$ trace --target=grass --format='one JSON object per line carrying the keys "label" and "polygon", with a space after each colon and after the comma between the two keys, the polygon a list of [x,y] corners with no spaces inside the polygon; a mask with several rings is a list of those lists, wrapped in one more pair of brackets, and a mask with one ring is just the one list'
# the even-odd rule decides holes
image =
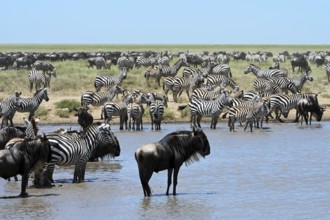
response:
{"label": "grass", "polygon": [[[193,53],[208,51],[211,53],[214,51],[224,51],[228,52],[237,51],[253,52],[262,51],[266,51],[271,52],[275,55],[286,50],[291,54],[295,52],[330,50],[330,45],[78,45],[41,45],[43,44],[28,45],[0,44],[0,52],[13,52],[17,51],[28,52],[69,52],[84,51],[88,52],[103,51],[144,51],[148,50],[159,51],[167,50],[173,53],[184,51],[189,51]],[[80,106],[79,100],[82,93],[88,90],[95,91],[93,84],[95,76],[102,74],[109,75],[116,75],[119,71],[116,65],[109,70],[87,69],[87,60],[82,60],[74,61],[68,60],[64,61],[51,62],[57,69],[57,77],[51,80],[51,88],[49,92],[49,97],[56,96],[58,97],[65,96],[75,97],[71,100],[64,100],[56,107],[61,108],[68,108],[70,113],[72,106]],[[33,93],[29,92],[28,70],[6,70],[0,72],[0,100],[17,91],[21,91],[24,97],[31,97]],[[163,93],[163,89],[158,86],[152,77],[147,84],[144,75],[145,68],[143,67],[138,69],[134,68],[128,74],[127,78],[121,86],[128,90],[139,89],[145,91],[151,91]],[[329,85],[326,76],[324,67],[318,67],[311,63],[312,75],[315,81],[306,83],[302,92],[312,92],[319,93],[321,97],[330,98]],[[230,63],[233,79],[244,91],[253,90],[252,84],[255,77],[252,73],[244,74],[244,71],[250,63],[246,61],[232,61]],[[174,109],[166,109],[164,118],[167,120],[174,120],[178,117],[187,119],[190,116],[188,110],[183,110],[182,115]],[[288,61],[280,66],[289,69],[289,77],[296,77],[300,75],[296,73],[292,73],[290,62]],[[273,64],[272,58],[269,58],[267,62],[261,63],[254,63],[262,68],[267,68]],[[188,102],[185,92],[179,99],[182,105]],[[64,112],[57,112],[64,117],[69,117]],[[175,57],[171,62],[172,64],[179,58]],[[172,92],[169,93],[170,100],[172,100]],[[178,74],[181,77],[182,68]],[[41,114],[46,115],[43,110]]]}

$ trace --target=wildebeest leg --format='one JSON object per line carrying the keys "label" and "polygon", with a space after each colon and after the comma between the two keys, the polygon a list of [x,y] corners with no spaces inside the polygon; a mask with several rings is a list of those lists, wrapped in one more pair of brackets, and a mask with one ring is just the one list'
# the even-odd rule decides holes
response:
{"label": "wildebeest leg", "polygon": [[167,188],[166,195],[169,195],[169,189],[172,182],[172,178],[173,168],[169,168],[168,171],[168,175]]}
{"label": "wildebeest leg", "polygon": [[148,183],[153,173],[153,171],[149,171],[145,169],[144,168],[139,166],[139,173],[140,179],[144,194],[144,196],[151,196],[151,191],[150,187]]}
{"label": "wildebeest leg", "polygon": [[28,183],[29,172],[25,172],[22,176],[21,187],[21,192],[19,196],[22,197],[26,197],[29,195],[26,192],[26,190]]}
{"label": "wildebeest leg", "polygon": [[176,188],[178,181],[177,182],[178,177],[179,169],[180,171],[180,166],[175,168],[174,169],[174,174],[173,178],[174,176],[173,187],[173,195],[176,195]]}

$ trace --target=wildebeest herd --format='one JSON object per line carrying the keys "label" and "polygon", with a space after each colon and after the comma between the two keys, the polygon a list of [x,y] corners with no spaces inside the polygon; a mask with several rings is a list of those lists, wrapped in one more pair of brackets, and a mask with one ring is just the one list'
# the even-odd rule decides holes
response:
{"label": "wildebeest herd", "polygon": [[[248,53],[242,52],[227,53],[223,51],[210,53],[206,51],[195,54],[188,52],[173,54],[168,51],[158,52],[145,51],[141,52],[59,53],[14,53],[0,54],[0,68],[4,70],[13,68],[18,69],[24,68],[29,69],[30,92],[35,84],[35,95],[31,98],[21,98],[19,91],[0,102],[2,122],[0,137],[1,148],[0,155],[0,177],[7,178],[20,174],[22,178],[21,196],[25,196],[28,177],[33,170],[34,184],[41,186],[54,184],[53,176],[55,165],[75,165],[73,183],[83,182],[87,162],[109,155],[115,157],[120,155],[120,144],[110,127],[113,117],[119,117],[119,129],[143,130],[144,107],[148,105],[152,129],[160,130],[164,112],[168,105],[169,99],[168,92],[172,92],[174,102],[179,103],[178,111],[189,108],[191,130],[171,132],[160,141],[147,144],[139,148],[135,154],[144,195],[150,197],[151,191],[148,183],[153,173],[168,169],[168,183],[166,194],[168,195],[173,176],[173,194],[176,194],[176,187],[179,169],[184,162],[195,161],[199,155],[203,157],[210,154],[210,145],[205,134],[201,129],[202,116],[211,116],[210,128],[215,130],[220,116],[227,118],[229,131],[234,131],[235,123],[245,123],[244,130],[262,127],[263,121],[272,118],[281,121],[280,115],[287,117],[291,109],[296,109],[295,122],[301,118],[301,123],[311,124],[312,116],[321,121],[325,107],[320,105],[317,93],[302,93],[304,84],[308,81],[313,81],[310,61],[320,66],[325,65],[327,77],[330,82],[330,52],[289,53],[285,51],[275,56],[269,52]],[[57,131],[37,136],[34,115],[41,102],[49,100],[47,92],[50,88],[50,81],[52,76],[56,77],[55,61],[85,59],[87,68],[110,69],[117,64],[118,74],[114,76],[96,75],[94,82],[95,91],[84,91],[81,96],[81,108],[77,109],[78,122],[83,131]],[[149,78],[154,78],[155,82],[163,91],[143,91],[139,89],[124,90],[125,81],[132,69],[143,68],[142,75],[149,86]],[[234,78],[229,63],[247,59],[250,63],[243,73],[254,74],[253,91],[243,91]],[[16,111],[29,112],[28,122],[25,127],[14,126],[12,120]],[[93,117],[88,111],[92,106],[100,106],[103,123],[94,123]],[[259,67],[258,63],[267,61],[271,57],[275,64],[265,69]],[[180,103],[178,99],[185,90],[189,103]],[[292,70],[279,67],[289,59]],[[290,72],[297,72],[301,74],[297,77],[288,77]],[[13,142],[8,141],[15,137],[24,138]],[[121,93],[121,101],[113,101]],[[177,76],[180,70],[183,76]]]}

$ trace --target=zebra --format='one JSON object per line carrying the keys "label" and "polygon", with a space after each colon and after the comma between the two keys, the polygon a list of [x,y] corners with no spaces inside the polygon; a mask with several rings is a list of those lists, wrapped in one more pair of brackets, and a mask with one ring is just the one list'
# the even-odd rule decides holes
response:
{"label": "zebra", "polygon": [[238,91],[239,89],[239,87],[236,82],[232,79],[227,77],[228,76],[222,75],[208,75],[206,79],[206,85],[209,86],[213,87],[219,85],[223,85],[225,87],[230,86],[233,90],[234,91]]}
{"label": "zebra", "polygon": [[[149,67],[145,70],[144,77],[146,78],[148,86],[149,86],[149,79],[150,77],[154,77],[156,82],[157,83],[158,83],[157,79],[160,78],[160,66],[157,65],[153,67]],[[157,85],[160,86],[160,84]]]}
{"label": "zebra", "polygon": [[120,70],[122,68],[127,68],[127,70],[131,70],[133,67],[135,63],[134,58],[135,57],[130,57],[123,56],[119,57],[117,61],[117,64]]}
{"label": "zebra", "polygon": [[2,128],[3,128],[5,122],[5,126],[8,126],[8,121],[9,119],[10,123],[12,127],[13,125],[12,119],[18,108],[21,106],[22,102],[20,95],[21,95],[21,92],[14,92],[16,93],[8,97],[4,100],[2,101],[0,106],[1,108],[1,112],[0,117],[2,117],[1,129]]}
{"label": "zebra", "polygon": [[127,112],[128,104],[132,102],[133,102],[133,95],[132,93],[128,93],[123,96],[122,101],[117,103],[113,102],[108,102],[103,106],[102,110],[104,117],[105,122],[109,124],[112,119],[113,116],[119,116],[120,120],[120,130],[124,130],[123,129],[125,123],[125,128],[127,131],[127,123],[128,117]]}
{"label": "zebra", "polygon": [[41,88],[36,92],[32,98],[21,98],[21,104],[17,109],[18,112],[29,112],[28,120],[30,121],[43,100],[44,100],[47,102],[49,101],[48,92],[47,93],[47,88]]}
{"label": "zebra", "polygon": [[[230,107],[228,115],[229,114],[228,126],[230,130],[230,131],[234,131],[234,123],[237,121],[241,122],[239,123],[245,122],[245,125],[244,132],[249,124],[250,126],[250,131],[252,132],[253,123],[257,120],[261,118],[262,118],[268,114],[269,110],[266,100],[262,100],[258,99],[260,100],[255,100],[252,102],[247,103],[244,105]],[[259,125],[256,126],[259,127]]]}
{"label": "zebra", "polygon": [[224,75],[228,77],[228,78],[232,78],[232,74],[230,68],[231,67],[227,64],[221,64],[214,66],[211,70],[211,74],[218,75]]}
{"label": "zebra", "polygon": [[178,101],[177,98],[177,97],[181,95],[184,90],[185,90],[188,98],[190,101],[190,91],[191,93],[197,88],[199,88],[204,81],[204,77],[200,74],[199,75],[198,73],[194,75],[189,77],[181,77],[177,78],[174,80],[173,91],[173,98],[176,103]]}
{"label": "zebra", "polygon": [[81,99],[81,105],[86,108],[90,107],[88,106],[90,105],[95,106],[99,106],[103,105],[107,102],[112,100],[115,96],[115,95],[120,93],[122,94],[124,93],[124,89],[121,87],[117,85],[113,87],[104,92],[97,92],[87,91],[82,94]]}
{"label": "zebra", "polygon": [[160,69],[159,75],[156,75],[156,79],[159,86],[160,86],[160,79],[161,77],[174,76],[178,73],[179,69],[183,66],[189,66],[189,64],[184,59],[180,59],[175,63],[174,62],[173,66],[161,66]]}
{"label": "zebra", "polygon": [[94,82],[94,86],[96,90],[96,92],[99,92],[102,86],[109,88],[113,87],[115,85],[121,85],[122,81],[127,78],[127,68],[122,68],[119,74],[115,76],[110,76],[100,75],[96,76]]}
{"label": "zebra", "polygon": [[[312,100],[313,102],[318,104],[318,94],[314,93],[305,93],[301,94],[294,94],[290,95],[282,94],[275,94],[270,96],[270,112],[275,111],[276,116],[276,119],[282,122],[284,121],[283,120],[279,118],[282,113],[284,117],[287,118],[290,110],[294,108],[297,110],[297,104],[301,99],[306,98]],[[294,121],[297,122],[299,119],[299,117],[296,110],[296,116]]]}
{"label": "zebra", "polygon": [[215,99],[226,91],[226,89],[222,86],[220,85],[218,88],[212,91],[210,91],[206,88],[199,88],[195,89],[191,96],[191,99],[197,99],[204,100],[206,101]]}
{"label": "zebra", "polygon": [[[143,122],[144,108],[142,104],[147,102],[148,101],[145,94],[141,92],[138,92],[134,97],[134,101],[128,105],[127,111],[127,115],[129,120],[129,130],[133,129],[134,130],[143,130]],[[132,124],[133,122],[133,126]]]}
{"label": "zebra", "polygon": [[85,171],[87,163],[93,151],[94,151],[98,144],[109,144],[113,143],[116,139],[114,135],[110,129],[110,125],[100,124],[102,125],[96,125],[92,124],[85,129],[82,135],[77,134],[75,135],[67,134],[51,133],[47,133],[46,136],[49,140],[51,147],[51,157],[50,161],[46,163],[44,173],[46,177],[50,182],[54,182],[53,178],[53,174],[55,166],[56,165],[60,166],[75,165],[73,180],[73,183],[81,183],[84,179]]}
{"label": "zebra", "polygon": [[36,91],[43,87],[46,83],[45,76],[42,72],[33,68],[29,73],[28,77],[30,86],[30,92],[32,92],[33,86],[34,83],[35,85]]}
{"label": "zebra", "polygon": [[211,116],[211,124],[210,128],[212,129],[216,129],[216,126],[219,116],[225,107],[229,107],[232,106],[232,97],[226,92],[214,100],[207,101],[196,99],[191,100],[188,105],[179,106],[178,109],[180,111],[184,109],[185,107],[189,106],[191,127],[201,127],[200,123],[202,116]]}
{"label": "zebra", "polygon": [[292,94],[296,94],[298,93],[298,89],[295,84],[289,78],[285,77],[270,77],[269,80],[279,86],[279,89],[286,94],[287,94],[289,90]]}
{"label": "zebra", "polygon": [[296,87],[299,93],[300,92],[301,92],[303,87],[307,80],[312,81],[313,81],[313,77],[310,74],[310,72],[305,72],[305,73],[298,77],[290,78],[289,77],[290,82],[292,82]]}
{"label": "zebra", "polygon": [[329,83],[330,81],[330,63],[326,63],[325,65],[326,73],[328,81]]}
{"label": "zebra", "polygon": [[280,69],[266,69],[262,70],[257,66],[253,64],[249,64],[249,65],[245,71],[244,70],[244,74],[247,74],[251,72],[255,74],[258,78],[265,78],[267,79],[271,77],[287,77],[287,73]]}
{"label": "zebra", "polygon": [[150,102],[149,107],[149,112],[151,121],[152,131],[154,128],[154,124],[155,126],[155,130],[161,130],[161,123],[163,119],[164,109],[164,99],[163,101],[157,100],[156,99],[155,93],[150,93],[150,92],[146,94],[147,98]]}

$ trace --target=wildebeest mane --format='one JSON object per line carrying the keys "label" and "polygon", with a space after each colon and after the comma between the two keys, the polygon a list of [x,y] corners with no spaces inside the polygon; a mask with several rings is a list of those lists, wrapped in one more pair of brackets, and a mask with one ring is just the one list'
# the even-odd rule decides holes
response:
{"label": "wildebeest mane", "polygon": [[193,136],[193,132],[185,130],[181,131],[178,131],[167,134],[164,138],[159,141],[163,144],[164,148],[165,147],[177,157],[179,157],[184,161],[186,165],[188,165],[195,161],[199,161],[199,152],[195,152],[195,144],[197,144],[195,139]]}

